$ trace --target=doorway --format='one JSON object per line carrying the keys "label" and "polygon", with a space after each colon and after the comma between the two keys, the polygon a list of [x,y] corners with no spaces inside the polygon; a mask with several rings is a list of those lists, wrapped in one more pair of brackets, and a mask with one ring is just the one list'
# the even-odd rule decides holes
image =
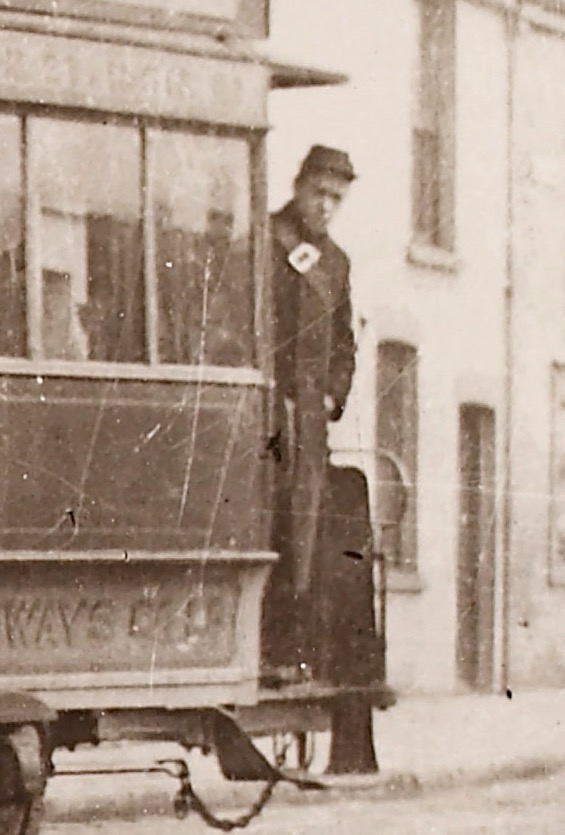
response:
{"label": "doorway", "polygon": [[457,659],[458,675],[472,690],[487,691],[492,690],[493,678],[495,544],[495,415],[492,409],[474,404],[460,406],[459,422],[460,444],[459,450],[460,492],[459,545],[457,586]]}

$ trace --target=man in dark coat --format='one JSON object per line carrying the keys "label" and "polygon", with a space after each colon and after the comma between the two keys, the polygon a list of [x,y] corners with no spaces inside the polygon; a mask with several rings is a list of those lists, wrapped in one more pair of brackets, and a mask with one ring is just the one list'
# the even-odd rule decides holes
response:
{"label": "man in dark coat", "polygon": [[[295,180],[293,200],[272,218],[272,245],[275,328],[275,409],[276,427],[282,459],[275,471],[276,508],[274,526],[274,547],[281,554],[266,601],[265,661],[268,666],[308,667],[311,663],[309,641],[312,604],[312,581],[328,465],[327,420],[338,421],[344,410],[355,366],[355,345],[352,331],[348,257],[329,237],[328,228],[355,176],[349,157],[343,151],[315,145],[305,159]],[[289,616],[282,620],[282,611]]]}

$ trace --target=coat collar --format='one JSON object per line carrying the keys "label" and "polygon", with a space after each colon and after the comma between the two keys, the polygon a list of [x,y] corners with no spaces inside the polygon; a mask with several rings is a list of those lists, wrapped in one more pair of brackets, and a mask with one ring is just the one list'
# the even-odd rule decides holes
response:
{"label": "coat collar", "polygon": [[300,215],[298,213],[294,201],[290,201],[273,217],[291,225],[301,240],[311,244],[321,249],[325,247],[330,240],[329,235],[315,235],[306,227]]}

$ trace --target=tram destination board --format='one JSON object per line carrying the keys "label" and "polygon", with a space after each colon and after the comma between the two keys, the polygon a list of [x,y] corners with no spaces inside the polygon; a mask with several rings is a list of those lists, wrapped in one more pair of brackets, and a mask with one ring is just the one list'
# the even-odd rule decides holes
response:
{"label": "tram destination board", "polygon": [[84,561],[12,563],[2,569],[9,579],[0,592],[0,652],[12,675],[26,673],[102,673],[121,670],[156,670],[182,668],[230,666],[236,651],[236,619],[240,595],[236,573],[224,570],[221,565],[183,565],[167,563],[166,559],[148,564],[132,561],[111,563]]}
{"label": "tram destination board", "polygon": [[167,28],[177,28],[186,31],[210,31],[236,34],[248,37],[264,37],[268,34],[269,0],[60,0],[56,5],[49,0],[0,0],[0,8],[20,10],[37,14],[55,14],[59,17],[66,17],[120,23],[130,23]]}
{"label": "tram destination board", "polygon": [[202,122],[229,124],[247,127],[264,127],[266,120],[265,98],[267,89],[267,70],[248,61],[231,62],[212,58],[154,50],[137,46],[87,41],[65,37],[53,38],[47,34],[33,33],[21,34],[0,28],[0,98],[9,101],[67,107],[83,107],[120,113],[132,113],[169,118],[194,119]]}
{"label": "tram destination board", "polygon": [[31,689],[57,708],[129,707],[137,705],[196,706],[224,702],[250,704],[256,699],[259,636],[257,627],[262,593],[273,555],[256,552],[238,555],[223,553],[145,553],[119,554],[108,551],[104,553],[75,553],[42,555],[25,552],[3,559],[3,585],[0,591],[0,686],[14,690]]}

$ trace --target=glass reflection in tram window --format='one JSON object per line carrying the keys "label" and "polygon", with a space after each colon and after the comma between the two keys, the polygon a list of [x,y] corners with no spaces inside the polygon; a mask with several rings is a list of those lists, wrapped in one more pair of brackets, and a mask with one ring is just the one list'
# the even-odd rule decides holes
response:
{"label": "glass reflection in tram window", "polygon": [[33,253],[33,292],[41,335],[38,353],[46,359],[121,361],[140,362],[145,360],[145,319],[141,217],[140,143],[136,129],[105,124],[30,119],[30,248]]}
{"label": "glass reflection in tram window", "polygon": [[247,142],[235,138],[152,131],[148,137],[152,226],[154,230],[154,273],[158,295],[158,349],[160,362],[233,366],[251,365],[253,353],[253,274],[251,256],[251,207],[249,150]]}
{"label": "glass reflection in tram window", "polygon": [[21,126],[16,116],[0,115],[0,355],[15,357],[26,356],[26,303],[22,200],[23,195],[21,153]]}

